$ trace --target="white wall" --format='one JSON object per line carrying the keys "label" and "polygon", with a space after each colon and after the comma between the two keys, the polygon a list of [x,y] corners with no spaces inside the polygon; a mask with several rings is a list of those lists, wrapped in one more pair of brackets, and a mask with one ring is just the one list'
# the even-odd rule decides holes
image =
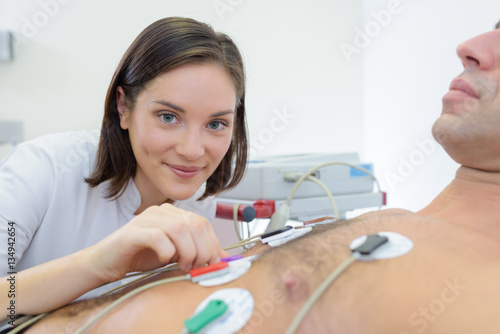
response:
{"label": "white wall", "polygon": [[[400,0],[400,12],[392,17],[390,23],[371,39],[371,43],[362,50],[363,62],[363,157],[375,163],[376,173],[383,187],[388,193],[389,206],[417,210],[425,206],[451,181],[458,166],[431,137],[431,126],[441,112],[441,97],[447,92],[451,80],[462,72],[462,66],[455,52],[457,44],[474,36],[492,29],[500,17],[500,2],[496,0],[422,0],[418,1]],[[388,7],[390,0],[364,0],[363,5],[363,28],[374,20],[372,12],[377,12]],[[424,146],[423,151],[416,143]]]}
{"label": "white wall", "polygon": [[[500,3],[496,0],[422,0],[418,1],[400,0],[390,22],[379,31],[373,31],[369,44],[348,57],[341,51],[347,44],[354,45],[358,29],[374,28],[372,11],[378,12],[395,4],[389,0],[342,1],[326,0],[303,1],[299,0],[209,0],[168,1],[150,0],[137,1],[115,0],[28,0],[20,1],[0,0],[0,29],[10,29],[17,33],[20,41],[16,58],[13,62],[0,62],[0,120],[23,120],[27,139],[51,132],[100,128],[104,96],[113,72],[124,51],[140,31],[158,18],[176,15],[192,17],[206,22],[231,35],[240,47],[246,62],[248,78],[247,106],[253,153],[268,154],[338,151],[359,151],[364,160],[373,162],[383,189],[389,192],[389,206],[418,210],[430,201],[452,178],[456,166],[434,142],[430,133],[431,125],[440,113],[441,99],[452,78],[460,73],[461,66],[453,50],[459,42],[491,28],[500,17]],[[422,153],[415,142],[424,142],[434,151]],[[278,114],[291,115],[280,123],[274,122]],[[226,12],[218,13],[214,6],[226,4]]]}
{"label": "white wall", "polygon": [[314,151],[360,151],[362,146],[361,135],[361,60],[346,66],[337,45],[349,32],[344,27],[361,21],[361,1],[351,1],[340,9],[334,1],[266,0],[193,0],[187,1],[145,0],[141,1],[107,0],[30,0],[18,1],[0,0],[0,28],[16,31],[21,42],[16,59],[9,63],[0,63],[0,120],[21,120],[25,123],[27,140],[46,133],[100,127],[104,99],[108,83],[123,53],[140,31],[157,19],[168,16],[186,16],[204,21],[232,36],[240,47],[245,59],[248,78],[247,106],[253,156]]}

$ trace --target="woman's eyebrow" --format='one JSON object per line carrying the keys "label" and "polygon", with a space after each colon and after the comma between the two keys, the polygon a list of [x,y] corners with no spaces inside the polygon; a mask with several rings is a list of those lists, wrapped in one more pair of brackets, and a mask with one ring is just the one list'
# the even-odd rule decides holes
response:
{"label": "woman's eyebrow", "polygon": [[210,115],[210,117],[218,117],[223,116],[229,114],[234,114],[234,111],[232,110],[225,110],[223,111],[217,112],[213,114]]}
{"label": "woman's eyebrow", "polygon": [[180,112],[185,113],[185,110],[182,108],[176,105],[175,104],[165,100],[161,99],[162,100],[153,100],[148,103],[149,104],[154,103],[158,103],[176,110]]}
{"label": "woman's eyebrow", "polygon": [[[159,100],[153,100],[149,102],[149,104],[153,103],[157,103],[168,107],[176,110],[180,112],[185,113],[185,110],[181,107],[180,107],[175,104],[165,100],[161,99]],[[229,109],[225,110],[224,110],[211,114],[210,117],[218,117],[223,116],[229,114],[235,114],[234,110]]]}

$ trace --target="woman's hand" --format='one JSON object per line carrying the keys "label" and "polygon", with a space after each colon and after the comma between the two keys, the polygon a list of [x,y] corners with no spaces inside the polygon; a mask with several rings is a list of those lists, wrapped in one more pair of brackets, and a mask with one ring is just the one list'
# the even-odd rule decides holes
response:
{"label": "woman's hand", "polygon": [[[221,256],[227,256],[221,250],[217,239],[207,219],[195,214],[167,204],[157,207],[151,207],[136,217],[123,227],[96,244],[80,251],[22,271],[17,274],[17,297],[16,310],[18,314],[39,314],[62,306],[107,281],[113,281],[123,278],[127,272],[153,269],[174,262],[179,262],[183,270],[209,263],[217,262]],[[9,307],[10,303],[7,293],[0,295],[0,306]],[[0,291],[8,291],[10,283],[5,277],[0,284]],[[60,286],[68,287],[54,294],[55,281]]]}
{"label": "woman's hand", "polygon": [[176,207],[170,204],[164,204],[160,206],[150,207],[130,221],[129,223],[87,250],[95,267],[96,273],[103,281],[112,281],[122,279],[127,272],[151,270],[173,262],[178,262],[181,268],[186,271],[192,268],[220,261],[221,255],[225,256],[225,252],[221,251],[220,245],[208,220],[196,214]]}

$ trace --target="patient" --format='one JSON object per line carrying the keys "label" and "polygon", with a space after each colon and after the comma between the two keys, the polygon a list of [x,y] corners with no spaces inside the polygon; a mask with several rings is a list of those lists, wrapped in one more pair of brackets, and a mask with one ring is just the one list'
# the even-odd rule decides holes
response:
{"label": "patient", "polygon": [[[495,29],[463,43],[456,50],[466,70],[451,83],[450,90],[443,98],[443,112],[432,128],[434,137],[455,161],[461,164],[453,181],[424,209],[415,213],[403,210],[384,210],[363,215],[353,220],[320,226],[304,237],[272,250],[258,245],[247,253],[263,253],[248,272],[236,281],[209,289],[189,282],[178,282],[150,289],[123,303],[98,322],[92,329],[96,333],[180,333],[184,320],[189,317],[199,303],[215,290],[230,287],[241,287],[250,291],[255,299],[255,311],[241,333],[284,333],[307,298],[333,269],[350,256],[349,243],[358,236],[384,231],[392,231],[405,235],[414,242],[414,250],[398,258],[368,262],[355,262],[335,281],[304,319],[297,333],[491,333],[499,333],[500,288],[498,282],[500,270],[500,94],[498,87],[500,77],[500,21]],[[109,296],[67,306],[55,312],[31,328],[27,333],[71,333],[90,319],[117,296]],[[168,274],[175,277],[181,272]]]}

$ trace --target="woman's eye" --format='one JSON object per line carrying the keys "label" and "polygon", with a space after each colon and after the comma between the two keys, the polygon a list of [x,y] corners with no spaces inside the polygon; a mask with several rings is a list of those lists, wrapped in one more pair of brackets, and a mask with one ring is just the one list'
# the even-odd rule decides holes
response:
{"label": "woman's eye", "polygon": [[164,122],[170,123],[174,121],[175,120],[175,116],[170,114],[165,114],[161,115],[161,117]]}
{"label": "woman's eye", "polygon": [[222,124],[220,122],[216,121],[212,122],[210,122],[209,125],[210,129],[216,130],[220,128]]}
{"label": "woman's eye", "polygon": [[229,123],[227,121],[223,120],[214,120],[208,123],[208,128],[212,130],[218,131],[222,131],[226,128],[229,127]]}

